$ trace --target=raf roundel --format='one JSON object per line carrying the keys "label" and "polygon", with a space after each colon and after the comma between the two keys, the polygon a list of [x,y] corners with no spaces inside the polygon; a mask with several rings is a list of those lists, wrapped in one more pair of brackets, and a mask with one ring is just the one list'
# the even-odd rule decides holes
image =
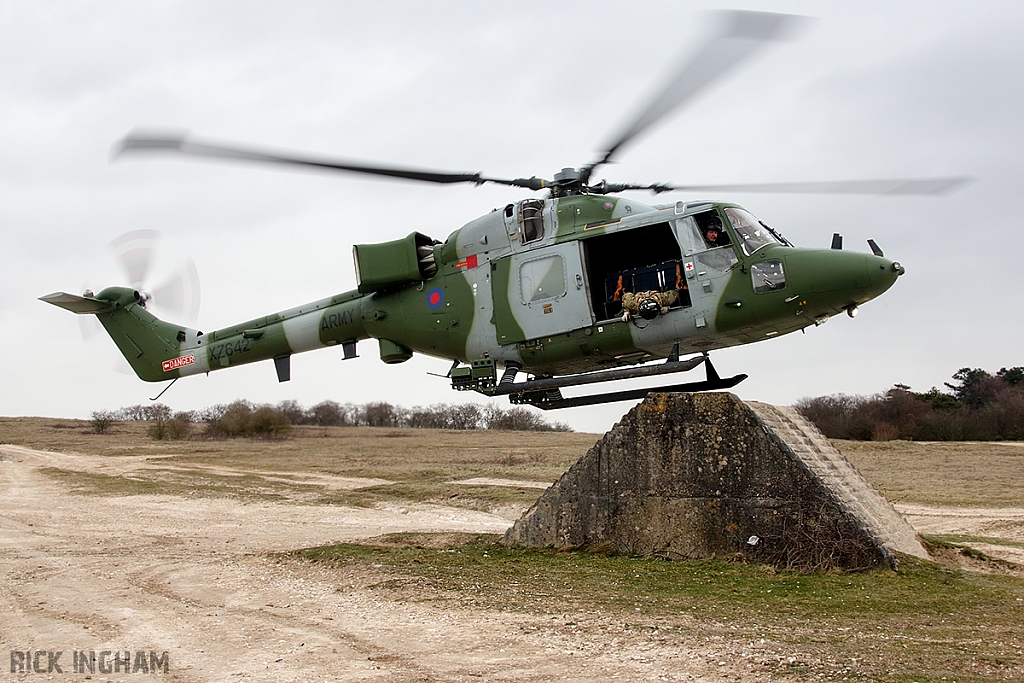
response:
{"label": "raf roundel", "polygon": [[437,288],[434,288],[427,293],[426,300],[428,306],[432,309],[437,309],[444,303],[444,295],[441,289]]}

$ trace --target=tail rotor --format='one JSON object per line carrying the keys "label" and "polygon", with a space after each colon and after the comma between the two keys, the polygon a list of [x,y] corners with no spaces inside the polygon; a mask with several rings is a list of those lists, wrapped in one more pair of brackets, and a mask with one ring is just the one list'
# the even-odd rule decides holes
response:
{"label": "tail rotor", "polygon": [[[161,234],[158,230],[141,229],[122,234],[109,243],[113,258],[126,277],[128,284],[139,293],[144,306],[159,315],[183,324],[194,324],[198,318],[201,291],[198,271],[193,260],[186,255],[171,253],[160,247]],[[95,315],[79,315],[78,322],[82,338],[88,343],[101,336],[102,326]],[[83,283],[81,290],[83,296],[90,298],[100,290],[88,283]],[[116,369],[123,374],[134,374],[124,358],[119,358]],[[154,286],[150,284],[155,278],[159,284]]]}

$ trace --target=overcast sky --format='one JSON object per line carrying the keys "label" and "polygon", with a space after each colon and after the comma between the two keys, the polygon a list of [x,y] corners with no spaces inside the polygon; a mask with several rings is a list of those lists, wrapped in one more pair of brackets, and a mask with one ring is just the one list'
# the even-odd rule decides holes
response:
{"label": "overcast sky", "polygon": [[[119,354],[105,334],[83,339],[76,316],[36,300],[45,293],[126,284],[108,244],[122,233],[143,228],[162,231],[162,250],[153,281],[193,258],[203,282],[199,329],[214,329],[354,288],[351,244],[396,239],[416,230],[441,240],[471,219],[529,194],[501,187],[447,187],[163,156],[109,162],[111,145],[134,128],[179,129],[210,137],[385,163],[509,177],[544,176],[590,161],[701,38],[707,8],[754,8],[816,17],[799,40],[771,47],[633,142],[603,174],[611,181],[696,184],[968,175],[978,180],[953,196],[922,198],[728,194],[709,196],[738,202],[801,246],[828,247],[833,231],[844,234],[846,249],[865,250],[870,237],[909,271],[887,294],[863,306],[857,319],[835,318],[820,328],[712,355],[721,374],[750,374],[734,391],[744,398],[786,404],[808,395],[878,392],[900,381],[922,391],[946,381],[960,367],[1024,366],[1020,243],[1024,172],[1024,4],[1007,2],[638,2],[535,3],[425,2],[52,2],[8,0],[0,9],[0,414],[86,417],[93,411],[146,402],[161,389],[117,370]],[[177,410],[245,398],[258,402],[387,401],[407,406],[474,399],[447,387],[447,361],[420,356],[400,366],[382,365],[373,340],[359,344],[360,359],[342,362],[340,348],[293,356],[291,382],[279,384],[270,361],[180,381],[161,399]],[[607,431],[630,403],[549,413],[579,430]],[[699,198],[636,194],[641,202]]]}

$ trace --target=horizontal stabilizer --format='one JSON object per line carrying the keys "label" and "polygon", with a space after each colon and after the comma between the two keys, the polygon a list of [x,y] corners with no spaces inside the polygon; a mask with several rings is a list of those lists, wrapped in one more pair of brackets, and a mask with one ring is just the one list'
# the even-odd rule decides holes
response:
{"label": "horizontal stabilizer", "polygon": [[39,300],[52,304],[78,314],[95,314],[113,310],[114,305],[110,302],[92,298],[79,296],[62,292],[57,292],[39,297]]}

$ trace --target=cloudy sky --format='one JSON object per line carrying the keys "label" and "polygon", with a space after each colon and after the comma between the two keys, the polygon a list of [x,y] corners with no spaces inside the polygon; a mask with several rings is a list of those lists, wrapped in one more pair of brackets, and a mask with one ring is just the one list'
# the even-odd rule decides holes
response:
{"label": "cloudy sky", "polygon": [[[134,128],[187,130],[203,136],[390,164],[486,173],[498,177],[543,176],[590,161],[701,39],[709,8],[754,8],[815,17],[798,40],[773,46],[632,143],[603,174],[611,181],[697,184],[966,175],[977,181],[953,196],[925,198],[726,194],[802,246],[828,246],[833,232],[843,233],[847,249],[865,250],[870,237],[909,271],[885,296],[862,307],[858,319],[837,318],[818,329],[713,355],[720,373],[751,375],[736,391],[741,397],[785,404],[807,395],[878,392],[900,381],[924,391],[962,367],[1024,366],[1020,240],[1024,177],[1024,4],[1004,2],[677,2],[497,3],[461,2],[58,2],[9,0],[0,9],[0,415],[88,416],[91,411],[145,402],[161,388],[117,370],[119,354],[106,336],[83,337],[77,317],[36,300],[45,293],[126,283],[108,244],[130,230],[155,229],[163,236],[154,282],[193,258],[203,282],[199,328],[214,329],[354,288],[351,244],[400,238],[414,229],[442,240],[465,222],[528,194],[499,187],[446,187],[162,156],[109,162],[111,146]],[[182,380],[161,399],[177,410],[246,398],[257,402],[386,401],[408,406],[472,399],[426,373],[445,373],[448,362],[424,357],[385,367],[372,341],[360,343],[360,359],[341,362],[339,349],[294,356],[291,382],[279,384],[269,362]],[[581,430],[605,431],[629,404],[554,412],[549,416]]]}

